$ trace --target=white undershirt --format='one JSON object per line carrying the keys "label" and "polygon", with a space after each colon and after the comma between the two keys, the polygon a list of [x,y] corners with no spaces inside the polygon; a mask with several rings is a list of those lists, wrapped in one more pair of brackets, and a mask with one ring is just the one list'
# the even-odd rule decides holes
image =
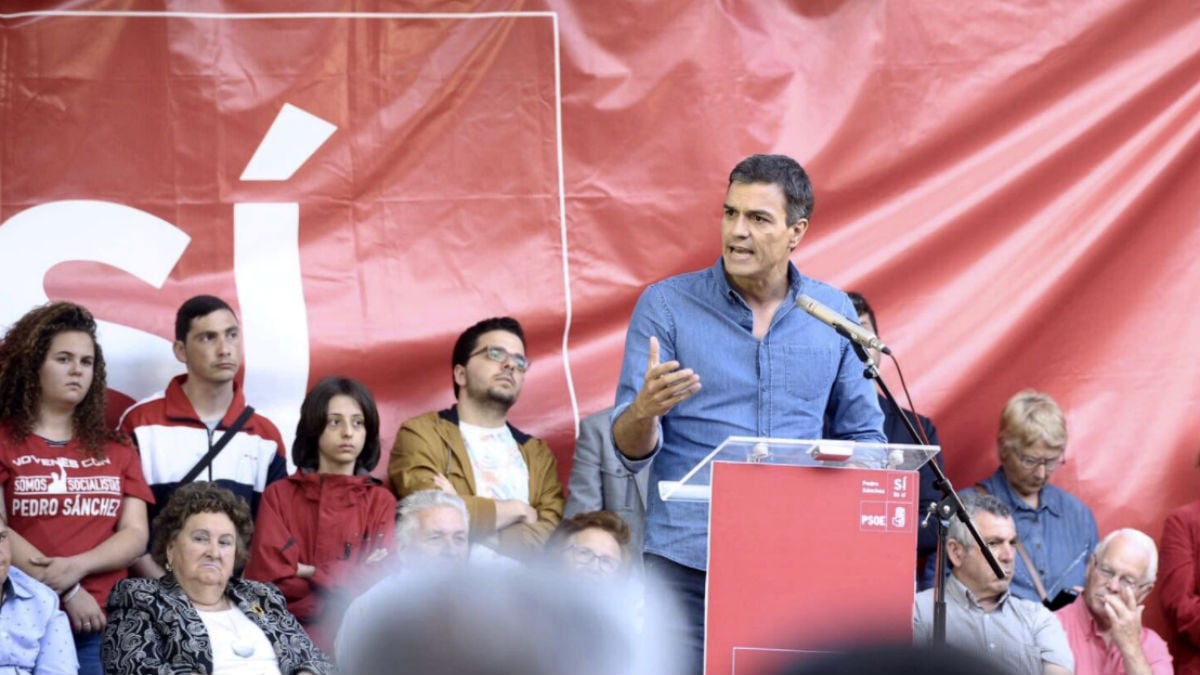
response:
{"label": "white undershirt", "polygon": [[[530,504],[529,483],[529,469],[508,425],[493,428],[477,426],[460,421],[459,426],[470,460],[475,482],[475,496],[499,500],[515,500]],[[477,538],[471,549],[470,559],[474,563],[511,563],[512,561],[498,552],[499,538],[498,532],[489,536]]]}
{"label": "white undershirt", "polygon": [[459,425],[471,462],[474,475],[476,496],[500,500],[512,499],[529,504],[529,469],[508,426],[490,428],[478,426],[459,421]]}
{"label": "white undershirt", "polygon": [[[251,621],[236,606],[224,611],[197,611],[204,623],[212,646],[213,664],[213,675],[281,675],[273,647],[261,629]],[[235,649],[248,655],[239,657]]]}

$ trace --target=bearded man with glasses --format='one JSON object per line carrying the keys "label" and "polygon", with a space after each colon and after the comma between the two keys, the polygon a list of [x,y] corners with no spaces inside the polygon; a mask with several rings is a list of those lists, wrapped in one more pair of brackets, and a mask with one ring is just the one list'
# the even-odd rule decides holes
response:
{"label": "bearded man with glasses", "polygon": [[1112,675],[1168,675],[1174,672],[1172,658],[1165,642],[1156,632],[1142,625],[1143,604],[1155,584],[1158,557],[1156,545],[1148,535],[1135,529],[1121,529],[1110,533],[1098,544],[1088,563],[1082,600],[1056,612],[1073,651],[1077,673],[1104,673]]}
{"label": "bearded man with glasses", "polygon": [[502,317],[482,320],[460,334],[452,352],[452,378],[457,404],[445,410],[426,413],[402,423],[390,455],[388,473],[392,489],[400,500],[419,490],[438,489],[462,497],[467,507],[473,559],[495,557],[524,560],[538,553],[562,517],[564,498],[554,456],[545,441],[528,435],[507,422],[508,412],[518,399],[530,363],[526,355],[524,331],[514,318]]}

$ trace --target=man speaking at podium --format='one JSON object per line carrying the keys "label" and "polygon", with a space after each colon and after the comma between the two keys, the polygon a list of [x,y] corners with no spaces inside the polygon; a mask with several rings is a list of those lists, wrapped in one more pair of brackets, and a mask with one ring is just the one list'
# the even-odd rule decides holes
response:
{"label": "man speaking at podium", "polygon": [[689,621],[679,638],[691,651],[693,672],[702,672],[707,551],[708,504],[663,502],[656,487],[660,480],[677,480],[730,435],[802,439],[828,438],[885,443],[878,400],[849,341],[795,305],[800,294],[810,296],[856,322],[852,303],[842,291],[801,274],[788,258],[806,232],[813,203],[812,184],[801,165],[783,155],[755,155],[742,160],[730,173],[721,226],[722,255],[713,267],[653,283],[642,294],[630,320],[613,418],[614,442],[630,470],[651,469],[644,550],[647,569],[665,579],[679,595]]}

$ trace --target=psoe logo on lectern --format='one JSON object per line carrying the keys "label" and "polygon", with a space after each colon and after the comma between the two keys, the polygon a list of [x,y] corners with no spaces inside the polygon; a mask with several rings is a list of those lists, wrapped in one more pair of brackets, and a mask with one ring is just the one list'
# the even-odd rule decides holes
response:
{"label": "psoe logo on lectern", "polygon": [[884,532],[888,531],[887,504],[882,502],[863,502],[860,504],[859,527],[860,531],[875,531]]}

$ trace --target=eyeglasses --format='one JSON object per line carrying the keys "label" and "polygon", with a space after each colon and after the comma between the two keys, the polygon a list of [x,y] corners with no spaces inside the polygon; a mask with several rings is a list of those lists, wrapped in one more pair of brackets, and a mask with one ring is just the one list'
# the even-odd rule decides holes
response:
{"label": "eyeglasses", "polygon": [[1044,467],[1047,472],[1053,472],[1063,463],[1063,459],[1061,455],[1053,458],[1043,458],[1041,459],[1024,455],[1018,452],[1016,455],[1019,461],[1024,468],[1030,470],[1036,470],[1039,466]]}
{"label": "eyeglasses", "polygon": [[1146,585],[1131,577],[1122,575],[1118,579],[1116,571],[1097,562],[1093,566],[1103,580],[1106,586],[1116,577],[1119,585],[1122,589],[1136,591]]}
{"label": "eyeglasses", "polygon": [[526,372],[530,364],[529,360],[524,355],[512,353],[501,347],[497,346],[487,346],[479,349],[469,355],[469,359],[484,353],[489,360],[499,363],[503,363],[510,360],[517,371]]}
{"label": "eyeglasses", "polygon": [[571,557],[574,563],[581,566],[588,566],[594,563],[599,570],[605,573],[612,573],[617,571],[622,563],[619,559],[604,555],[598,554],[588,548],[574,544],[566,547],[565,550]]}

